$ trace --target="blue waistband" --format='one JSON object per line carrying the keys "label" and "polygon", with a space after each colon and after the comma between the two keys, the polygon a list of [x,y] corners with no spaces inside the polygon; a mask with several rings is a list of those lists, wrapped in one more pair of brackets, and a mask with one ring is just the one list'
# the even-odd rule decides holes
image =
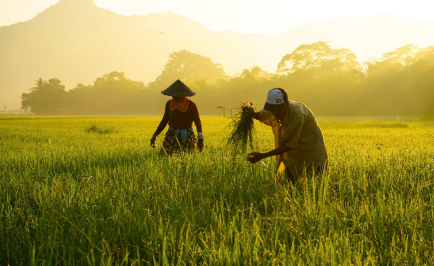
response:
{"label": "blue waistband", "polygon": [[[187,131],[194,132],[192,127],[187,129],[176,129],[175,132],[175,136],[179,136],[177,135],[181,134],[182,139],[184,143],[186,143],[187,137]],[[169,130],[174,130],[170,127],[169,125]]]}

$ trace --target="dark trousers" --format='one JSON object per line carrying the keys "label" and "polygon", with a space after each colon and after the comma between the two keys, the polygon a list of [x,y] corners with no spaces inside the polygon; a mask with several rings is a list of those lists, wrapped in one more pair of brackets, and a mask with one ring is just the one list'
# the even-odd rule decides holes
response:
{"label": "dark trousers", "polygon": [[[297,182],[296,178],[287,168],[286,171],[286,176],[287,180],[294,184]],[[319,175],[323,173],[326,169],[327,168],[323,165],[324,166],[318,166],[315,170],[315,175]],[[306,172],[309,173],[309,171]]]}

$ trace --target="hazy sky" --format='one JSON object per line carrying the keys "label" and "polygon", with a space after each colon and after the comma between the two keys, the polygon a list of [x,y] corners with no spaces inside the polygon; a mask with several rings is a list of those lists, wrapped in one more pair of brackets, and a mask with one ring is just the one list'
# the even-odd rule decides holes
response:
{"label": "hazy sky", "polygon": [[[187,17],[203,24],[210,29],[217,31],[229,29],[241,32],[258,33],[269,35],[277,34],[297,25],[321,20],[334,17],[365,17],[385,13],[400,15],[405,17],[424,20],[429,19],[434,19],[434,0],[308,0],[177,0],[94,0],[95,4],[101,7],[123,15],[145,15],[151,13],[159,13],[171,11]],[[46,8],[60,1],[58,0],[0,0],[0,26],[13,24],[20,21],[28,20]]]}

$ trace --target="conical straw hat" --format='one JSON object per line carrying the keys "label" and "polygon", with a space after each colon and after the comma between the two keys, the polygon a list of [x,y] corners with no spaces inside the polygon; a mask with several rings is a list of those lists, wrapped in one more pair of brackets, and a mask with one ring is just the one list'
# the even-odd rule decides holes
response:
{"label": "conical straw hat", "polygon": [[161,92],[162,94],[167,96],[182,97],[190,97],[195,95],[196,93],[194,92],[189,88],[182,82],[178,79],[171,85],[168,88]]}

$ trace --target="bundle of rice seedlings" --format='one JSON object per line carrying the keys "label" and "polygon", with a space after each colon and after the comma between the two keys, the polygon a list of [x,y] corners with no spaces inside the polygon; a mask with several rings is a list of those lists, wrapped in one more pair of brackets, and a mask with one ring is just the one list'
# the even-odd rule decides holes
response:
{"label": "bundle of rice seedlings", "polygon": [[247,148],[248,143],[253,150],[253,131],[255,130],[253,116],[254,109],[253,104],[247,101],[242,102],[237,108],[236,107],[237,111],[235,117],[229,126],[232,128],[231,134],[228,140],[228,144],[231,144],[235,146],[235,148],[240,148],[244,152]]}

